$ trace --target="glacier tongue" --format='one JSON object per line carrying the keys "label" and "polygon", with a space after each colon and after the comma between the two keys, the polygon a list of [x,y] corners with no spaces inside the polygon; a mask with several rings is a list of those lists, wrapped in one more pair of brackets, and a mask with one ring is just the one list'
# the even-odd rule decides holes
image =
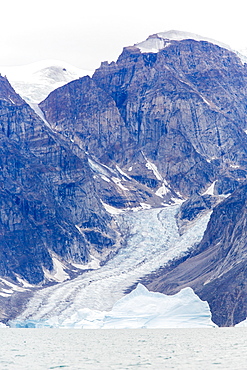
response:
{"label": "glacier tongue", "polygon": [[26,310],[20,315],[19,319],[24,320],[29,319],[37,321],[50,319],[58,317],[60,322],[63,322],[82,309],[94,311],[110,311],[115,303],[124,296],[124,291],[144,276],[154,271],[176,257],[180,256],[184,253],[202,238],[204,232],[210,216],[210,214],[205,215],[196,221],[192,227],[180,237],[176,221],[176,216],[179,206],[169,206],[164,208],[144,210],[136,212],[129,211],[115,217],[123,235],[127,235],[126,240],[126,245],[118,250],[115,256],[99,269],[85,273],[73,280],[64,282],[54,286],[37,291],[27,306]]}
{"label": "glacier tongue", "polygon": [[161,293],[157,293],[149,292],[143,285],[138,284],[137,288],[129,294],[125,296],[115,303],[110,312],[91,310],[87,308],[80,309],[64,320],[56,317],[43,321],[26,320],[22,321],[12,321],[11,327],[50,327],[73,328],[101,328],[105,329],[142,328],[186,328],[213,327],[217,326],[211,320],[211,314],[208,303],[200,300],[191,288],[184,288],[178,293],[172,296],[165,295]]}

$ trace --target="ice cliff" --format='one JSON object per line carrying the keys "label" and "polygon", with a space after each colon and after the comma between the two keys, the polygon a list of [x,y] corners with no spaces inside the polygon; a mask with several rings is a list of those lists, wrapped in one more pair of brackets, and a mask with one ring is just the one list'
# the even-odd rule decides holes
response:
{"label": "ice cliff", "polygon": [[10,327],[34,327],[38,328],[47,327],[75,328],[79,329],[83,328],[94,329],[118,329],[126,328],[130,329],[145,328],[190,328],[213,327],[217,326],[211,320],[211,313],[207,302],[200,300],[191,288],[185,288],[178,293],[172,296],[165,295],[161,293],[157,293],[149,292],[141,283],[134,290],[116,302],[110,311],[99,311],[86,308],[78,310],[64,320],[55,316],[45,321],[25,320],[14,321],[10,323]]}

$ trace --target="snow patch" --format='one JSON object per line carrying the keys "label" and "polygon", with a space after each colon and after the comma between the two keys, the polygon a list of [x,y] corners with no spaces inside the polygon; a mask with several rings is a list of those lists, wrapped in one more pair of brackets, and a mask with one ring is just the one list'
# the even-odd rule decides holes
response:
{"label": "snow patch", "polygon": [[89,158],[88,157],[88,161],[89,165],[93,171],[100,174],[100,175],[104,175],[104,176],[108,177],[109,174],[108,169],[109,168],[104,168],[106,167],[96,162]]}
{"label": "snow patch", "polygon": [[164,179],[162,186],[154,193],[158,196],[162,198],[163,198],[163,196],[168,194],[170,191],[170,189],[166,186],[168,185],[166,181]]}
{"label": "snow patch", "polygon": [[45,278],[52,281],[63,282],[66,280],[70,279],[70,276],[64,271],[65,267],[64,264],[55,257],[53,255],[52,259],[53,263],[53,267],[54,267],[52,272],[48,271],[47,269],[43,268],[44,272]]}
{"label": "snow patch", "polygon": [[184,199],[174,198],[176,197],[171,197],[171,201],[176,205],[181,205],[185,200]]}
{"label": "snow patch", "polygon": [[10,294],[2,292],[0,292],[0,296],[4,297],[5,298],[10,296]]}
{"label": "snow patch", "polygon": [[151,205],[149,204],[144,203],[140,203],[140,205],[144,211],[145,209],[148,210],[146,209],[151,209]]}
{"label": "snow patch", "polygon": [[157,179],[161,181],[163,180],[163,178],[159,172],[156,165],[149,160],[147,158],[143,152],[142,153],[142,154],[144,158],[146,161],[146,165],[145,165],[148,169],[152,171]]}
{"label": "snow patch", "polygon": [[93,270],[99,269],[101,267],[100,264],[101,261],[93,256],[91,254],[90,257],[91,261],[90,262],[86,264],[82,264],[72,263],[73,266],[79,269],[84,270],[92,269]]}
{"label": "snow patch", "polygon": [[1,282],[5,285],[9,286],[13,291],[17,291],[22,292],[26,290],[24,287],[21,287],[15,284],[10,282],[11,281],[5,280],[7,279],[0,278],[0,282]]}
{"label": "snow patch", "polygon": [[123,213],[123,210],[116,208],[105,203],[101,200],[101,202],[107,212],[113,215],[117,215],[118,214]]}
{"label": "snow patch", "polygon": [[239,323],[234,326],[236,327],[247,327],[247,317],[246,319]]}
{"label": "snow patch", "polygon": [[120,188],[125,191],[126,191],[130,190],[123,185],[122,184],[120,179],[116,177],[112,177],[112,181]]}
{"label": "snow patch", "polygon": [[120,174],[122,174],[122,175],[130,180],[132,180],[132,178],[127,174],[117,165],[116,166],[116,167]]}
{"label": "snow patch", "polygon": [[209,186],[209,188],[201,195],[214,195],[214,191],[216,180]]}
{"label": "snow patch", "polygon": [[104,175],[100,175],[100,176],[103,180],[107,182],[111,182],[111,181],[108,177]]}
{"label": "snow patch", "polygon": [[4,324],[5,323],[0,322],[0,327],[1,329],[5,328],[9,328],[10,327]]}

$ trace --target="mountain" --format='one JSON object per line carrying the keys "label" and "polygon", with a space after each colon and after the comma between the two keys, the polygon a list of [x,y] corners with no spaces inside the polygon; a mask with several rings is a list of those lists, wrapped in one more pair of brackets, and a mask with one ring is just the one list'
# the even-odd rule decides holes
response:
{"label": "mountain", "polygon": [[220,326],[231,326],[243,320],[247,317],[246,303],[247,303],[246,274],[246,220],[247,184],[245,183],[236,189],[232,195],[215,207],[202,240],[201,241],[194,252],[184,260],[178,262],[173,265],[160,270],[157,274],[148,278],[146,284],[149,288],[155,290],[169,294],[173,294],[177,292],[182,288],[186,286],[192,287],[201,299],[205,299],[209,302],[212,313],[212,320]]}
{"label": "mountain", "polygon": [[[245,252],[245,216],[247,159],[247,69],[243,59],[226,45],[194,35],[171,31],[150,36],[146,41],[124,49],[116,62],[103,62],[92,76],[84,76],[54,90],[37,106],[32,105],[37,113],[15,93],[6,79],[2,77],[0,87],[2,130],[4,173],[3,184],[7,183],[11,191],[4,190],[2,198],[3,210],[1,218],[3,239],[1,276],[3,317],[13,318],[22,310],[21,319],[46,320],[56,315],[65,320],[80,306],[94,310],[110,310],[116,301],[132,290],[139,280],[151,290],[173,295],[186,287],[191,287],[201,299],[208,301],[214,322],[219,326],[232,325],[244,320],[247,315],[244,304],[246,299],[244,278]],[[37,284],[50,286],[36,292]],[[25,301],[32,296],[27,306]],[[84,272],[93,267],[97,269]],[[10,303],[12,309],[7,313]]]}
{"label": "mountain", "polygon": [[35,62],[27,65],[17,66],[4,66],[0,67],[0,73],[6,76],[17,93],[28,103],[38,103],[45,99],[51,91],[71,81],[83,76],[92,74],[92,71],[88,71],[80,69],[61,61],[55,60],[44,60],[39,62]]}
{"label": "mountain", "polygon": [[[179,41],[170,40],[168,45],[157,53],[142,53],[138,46],[126,47],[116,63],[104,63],[94,74],[92,78],[86,77],[53,92],[40,105],[46,119],[53,129],[76,141],[84,150],[94,153],[98,158],[102,158],[106,165],[115,161],[127,172],[130,167],[129,176],[156,189],[166,183],[177,193],[187,197],[195,193],[201,193],[217,179],[222,185],[217,185],[222,189],[243,180],[246,174],[246,101],[246,69],[236,54],[206,41],[183,40]],[[146,170],[147,159],[151,161],[157,168],[159,175],[150,177]]]}

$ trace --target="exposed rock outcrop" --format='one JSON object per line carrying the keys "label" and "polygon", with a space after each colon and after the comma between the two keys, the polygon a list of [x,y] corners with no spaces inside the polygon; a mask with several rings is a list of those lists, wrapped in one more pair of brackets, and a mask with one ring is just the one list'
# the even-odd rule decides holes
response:
{"label": "exposed rock outcrop", "polygon": [[0,214],[1,236],[1,254],[0,273],[1,277],[9,277],[15,280],[18,276],[34,284],[41,283],[45,279],[44,269],[51,272],[54,268],[52,259],[54,255],[69,263],[85,263],[90,260],[89,252],[94,250],[94,243],[90,243],[90,232],[102,239],[102,232],[108,241],[108,246],[112,246],[115,241],[115,233],[109,226],[111,218],[105,210],[95,189],[93,180],[94,173],[90,167],[86,156],[79,158],[69,149],[65,141],[54,137],[53,133],[33,111],[13,90],[6,79],[1,78],[0,90],[1,94],[0,109],[0,140],[1,144],[0,175],[0,182],[1,186],[0,195],[1,210]]}
{"label": "exposed rock outcrop", "polygon": [[181,234],[202,214],[214,209],[202,242],[179,261],[175,261],[148,279],[150,289],[172,294],[186,286],[191,286],[202,299],[208,300],[213,313],[213,320],[220,325],[231,325],[244,319],[247,313],[243,307],[246,303],[245,272],[245,246],[247,150],[247,76],[247,68],[235,53],[225,48],[206,41],[184,40],[160,40],[163,47],[155,52],[143,52],[143,45],[125,48],[116,63],[104,62],[91,78],[87,76],[74,81],[52,92],[39,106],[46,120],[41,120],[34,112],[14,91],[4,78],[0,78],[0,133],[1,147],[0,202],[1,252],[0,275],[14,279],[19,276],[35,284],[44,282],[46,269],[51,272],[54,267],[54,255],[63,260],[68,270],[73,262],[85,263],[90,259],[90,253],[103,259],[112,251],[118,248],[123,240],[111,214],[138,207],[151,207],[186,200],[181,207],[177,220]]}
{"label": "exposed rock outcrop", "polygon": [[215,207],[202,240],[198,246],[185,260],[174,261],[174,263],[158,272],[156,276],[154,275],[147,279],[150,288],[170,294],[180,291],[180,289],[186,286],[191,286],[201,298],[208,301],[213,315],[213,321],[220,326],[230,326],[244,320],[247,315],[246,261],[246,219],[247,185],[243,184],[230,196]]}

